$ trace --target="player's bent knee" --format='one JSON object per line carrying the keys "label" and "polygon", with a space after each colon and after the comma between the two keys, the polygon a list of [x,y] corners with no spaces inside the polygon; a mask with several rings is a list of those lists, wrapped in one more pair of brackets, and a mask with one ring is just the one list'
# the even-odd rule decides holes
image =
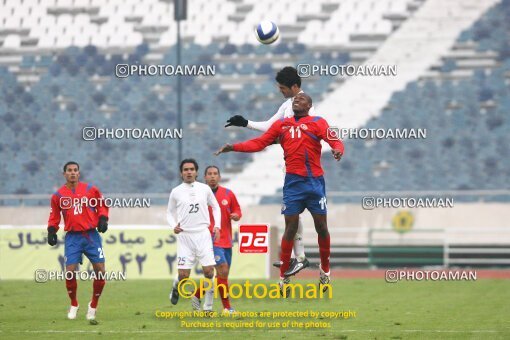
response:
{"label": "player's bent knee", "polygon": [[318,232],[318,236],[322,238],[327,238],[329,236],[329,232],[327,231],[319,233]]}
{"label": "player's bent knee", "polygon": [[323,227],[325,228],[316,229],[317,233],[319,237],[324,238],[329,236],[329,232],[327,226]]}
{"label": "player's bent knee", "polygon": [[203,267],[203,272],[205,277],[211,279],[213,278],[214,274],[214,267],[212,266],[205,266],[207,267]]}
{"label": "player's bent knee", "polygon": [[296,237],[297,233],[297,223],[296,225],[292,224],[288,224],[284,233],[284,237],[288,240],[292,240]]}
{"label": "player's bent knee", "polygon": [[178,273],[178,277],[179,281],[189,278],[190,274],[190,271],[186,270],[179,270]]}
{"label": "player's bent knee", "polygon": [[76,278],[77,265],[75,264],[71,265],[66,266],[66,280],[75,280]]}
{"label": "player's bent knee", "polygon": [[216,266],[217,276],[220,278],[227,278],[229,273],[229,268],[227,263],[223,263],[221,264]]}
{"label": "player's bent knee", "polygon": [[94,263],[93,266],[94,273],[97,275],[102,274],[100,275],[105,275],[105,268],[104,263]]}
{"label": "player's bent knee", "polygon": [[328,229],[327,224],[322,224],[322,223],[315,226],[316,232],[320,235],[324,235],[329,233]]}

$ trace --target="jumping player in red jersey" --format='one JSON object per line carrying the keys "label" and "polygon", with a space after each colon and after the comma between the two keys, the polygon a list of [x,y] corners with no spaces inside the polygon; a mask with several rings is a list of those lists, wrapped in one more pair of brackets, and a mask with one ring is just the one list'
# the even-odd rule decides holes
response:
{"label": "jumping player in red jersey", "polygon": [[[301,88],[301,78],[295,68],[290,66],[286,66],[277,72],[275,79],[280,93],[282,94],[285,100],[276,113],[272,117],[265,121],[257,122],[248,120],[241,115],[236,115],[229,118],[224,127],[232,126],[245,127],[263,132],[266,132],[274,122],[282,118],[294,117],[294,112],[292,109],[293,100],[296,95],[304,92]],[[300,217],[298,225],[298,230],[295,237],[293,247],[294,257],[291,257],[290,265],[288,270],[285,274],[288,276],[295,275],[303,269],[309,267],[309,262],[306,257],[303,239],[303,232],[304,226]],[[273,262],[274,267],[281,268],[281,261]],[[315,115],[313,105],[309,111],[309,115]]]}
{"label": "jumping player in red jersey", "polygon": [[106,232],[108,228],[108,208],[103,203],[103,197],[100,191],[92,185],[79,181],[80,173],[78,162],[69,162],[64,165],[63,174],[67,182],[51,196],[51,208],[48,223],[48,245],[53,246],[57,244],[57,233],[62,214],[64,219],[65,245],[66,285],[71,302],[68,314],[68,319],[75,319],[79,308],[77,297],[77,284],[75,274],[68,278],[67,272],[74,273],[82,262],[82,255],[85,254],[92,264],[95,276],[92,299],[88,305],[87,320],[95,320],[97,304],[105,283],[104,277],[105,273],[105,260],[102,245],[102,241],[98,231],[102,233]]}
{"label": "jumping player in red jersey", "polygon": [[[214,242],[213,247],[215,257],[218,288],[224,309],[225,313],[233,313],[236,311],[230,306],[230,302],[227,294],[228,290],[228,278],[232,257],[232,226],[231,221],[239,221],[242,216],[242,212],[236,197],[232,191],[220,185],[221,176],[219,168],[215,166],[208,166],[205,170],[205,182],[209,185],[215,196],[221,209],[221,226],[220,237]],[[209,211],[211,222],[211,232],[214,225],[214,220],[211,207]]]}
{"label": "jumping player in red jersey", "polygon": [[[233,151],[240,152],[257,152],[272,144],[278,138],[283,149],[286,168],[286,175],[283,190],[283,203],[282,212],[285,216],[285,231],[282,238],[281,247],[280,288],[291,281],[285,274],[288,268],[293,245],[293,241],[297,230],[299,215],[306,207],[310,212],[313,218],[317,234],[321,260],[320,271],[320,285],[327,285],[330,281],[329,257],[330,253],[330,237],[327,225],[327,210],[324,178],[320,160],[322,147],[320,141],[324,140],[331,146],[333,155],[336,160],[340,160],[344,151],[343,143],[338,139],[331,138],[328,133],[329,124],[323,118],[316,116],[309,116],[308,112],[312,104],[312,99],[303,92],[295,96],[292,106],[295,116],[288,118],[284,118],[277,121],[260,137],[233,145],[229,144],[224,145],[216,154]],[[322,290],[326,290],[329,286],[323,286]]]}

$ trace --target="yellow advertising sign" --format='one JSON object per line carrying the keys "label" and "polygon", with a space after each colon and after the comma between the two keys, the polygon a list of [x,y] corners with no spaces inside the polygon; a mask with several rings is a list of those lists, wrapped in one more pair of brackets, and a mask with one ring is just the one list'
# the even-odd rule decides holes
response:
{"label": "yellow advertising sign", "polygon": [[[101,234],[106,267],[107,271],[125,272],[127,279],[173,279],[177,274],[177,238],[167,226],[152,225],[120,226],[110,226],[106,234]],[[23,226],[0,226],[0,280],[7,279],[34,279],[34,272],[39,269],[64,271],[64,235],[61,229],[58,233],[58,244],[52,247],[47,244],[47,234],[45,226]],[[268,268],[269,254],[240,254],[238,250],[238,231],[233,230],[234,243],[232,265],[229,276],[233,279],[256,279],[268,277]],[[82,270],[91,270],[92,266],[87,258],[83,256]],[[192,272],[192,276],[202,276],[202,267],[197,264]]]}
{"label": "yellow advertising sign", "polygon": [[413,227],[414,223],[414,218],[413,214],[409,211],[399,211],[392,219],[392,225],[394,230],[400,233],[405,233],[411,231]]}

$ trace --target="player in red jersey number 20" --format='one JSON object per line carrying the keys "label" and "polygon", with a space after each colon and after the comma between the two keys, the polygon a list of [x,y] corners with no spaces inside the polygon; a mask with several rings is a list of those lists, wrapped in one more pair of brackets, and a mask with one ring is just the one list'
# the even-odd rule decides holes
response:
{"label": "player in red jersey number 20", "polygon": [[[75,319],[79,308],[77,297],[77,281],[74,273],[82,262],[82,255],[85,254],[92,264],[95,275],[93,286],[93,295],[88,307],[86,318],[91,321],[95,319],[98,302],[105,284],[105,259],[102,246],[102,241],[98,232],[105,233],[108,228],[108,207],[101,203],[104,201],[101,193],[95,186],[79,181],[80,171],[78,163],[74,162],[69,162],[64,165],[64,176],[67,182],[51,196],[51,210],[48,222],[48,245],[53,246],[57,245],[57,233],[62,214],[64,220],[66,233],[65,238],[65,255],[66,285],[71,302],[68,314],[68,319]],[[93,202],[102,202],[94,205]],[[68,276],[68,272],[73,274]]]}

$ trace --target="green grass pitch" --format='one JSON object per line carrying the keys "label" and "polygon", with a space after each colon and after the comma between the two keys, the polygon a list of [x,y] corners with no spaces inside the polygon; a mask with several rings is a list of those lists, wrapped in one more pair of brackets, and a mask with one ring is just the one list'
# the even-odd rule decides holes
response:
{"label": "green grass pitch", "polygon": [[[29,281],[0,281],[0,339],[43,338],[101,338],[105,339],[156,338],[227,339],[253,338],[280,339],[322,338],[329,339],[510,339],[510,280],[479,279],[475,282],[400,282],[391,284],[379,279],[335,279],[333,283],[333,299],[282,299],[278,300],[236,299],[232,304],[238,311],[348,311],[356,311],[356,317],[347,319],[319,319],[314,321],[330,322],[331,328],[311,329],[288,328],[284,329],[229,329],[181,328],[179,319],[156,319],[155,311],[191,311],[190,301],[182,298],[176,306],[170,304],[168,297],[171,281],[155,280],[150,281],[134,280],[122,282],[108,282],[103,292],[98,309],[97,325],[91,325],[85,318],[87,306],[92,291],[91,282],[78,280],[78,294],[81,307],[76,320],[66,320],[66,314],[69,303],[64,282],[37,283]],[[186,318],[187,321],[249,322],[255,320],[248,318],[219,318]],[[276,319],[257,319],[264,322],[313,321],[309,319],[280,318]],[[221,303],[218,298],[215,302],[215,309],[220,310]],[[309,280],[295,280],[302,283],[316,283]],[[267,281],[257,282],[274,283]]]}

